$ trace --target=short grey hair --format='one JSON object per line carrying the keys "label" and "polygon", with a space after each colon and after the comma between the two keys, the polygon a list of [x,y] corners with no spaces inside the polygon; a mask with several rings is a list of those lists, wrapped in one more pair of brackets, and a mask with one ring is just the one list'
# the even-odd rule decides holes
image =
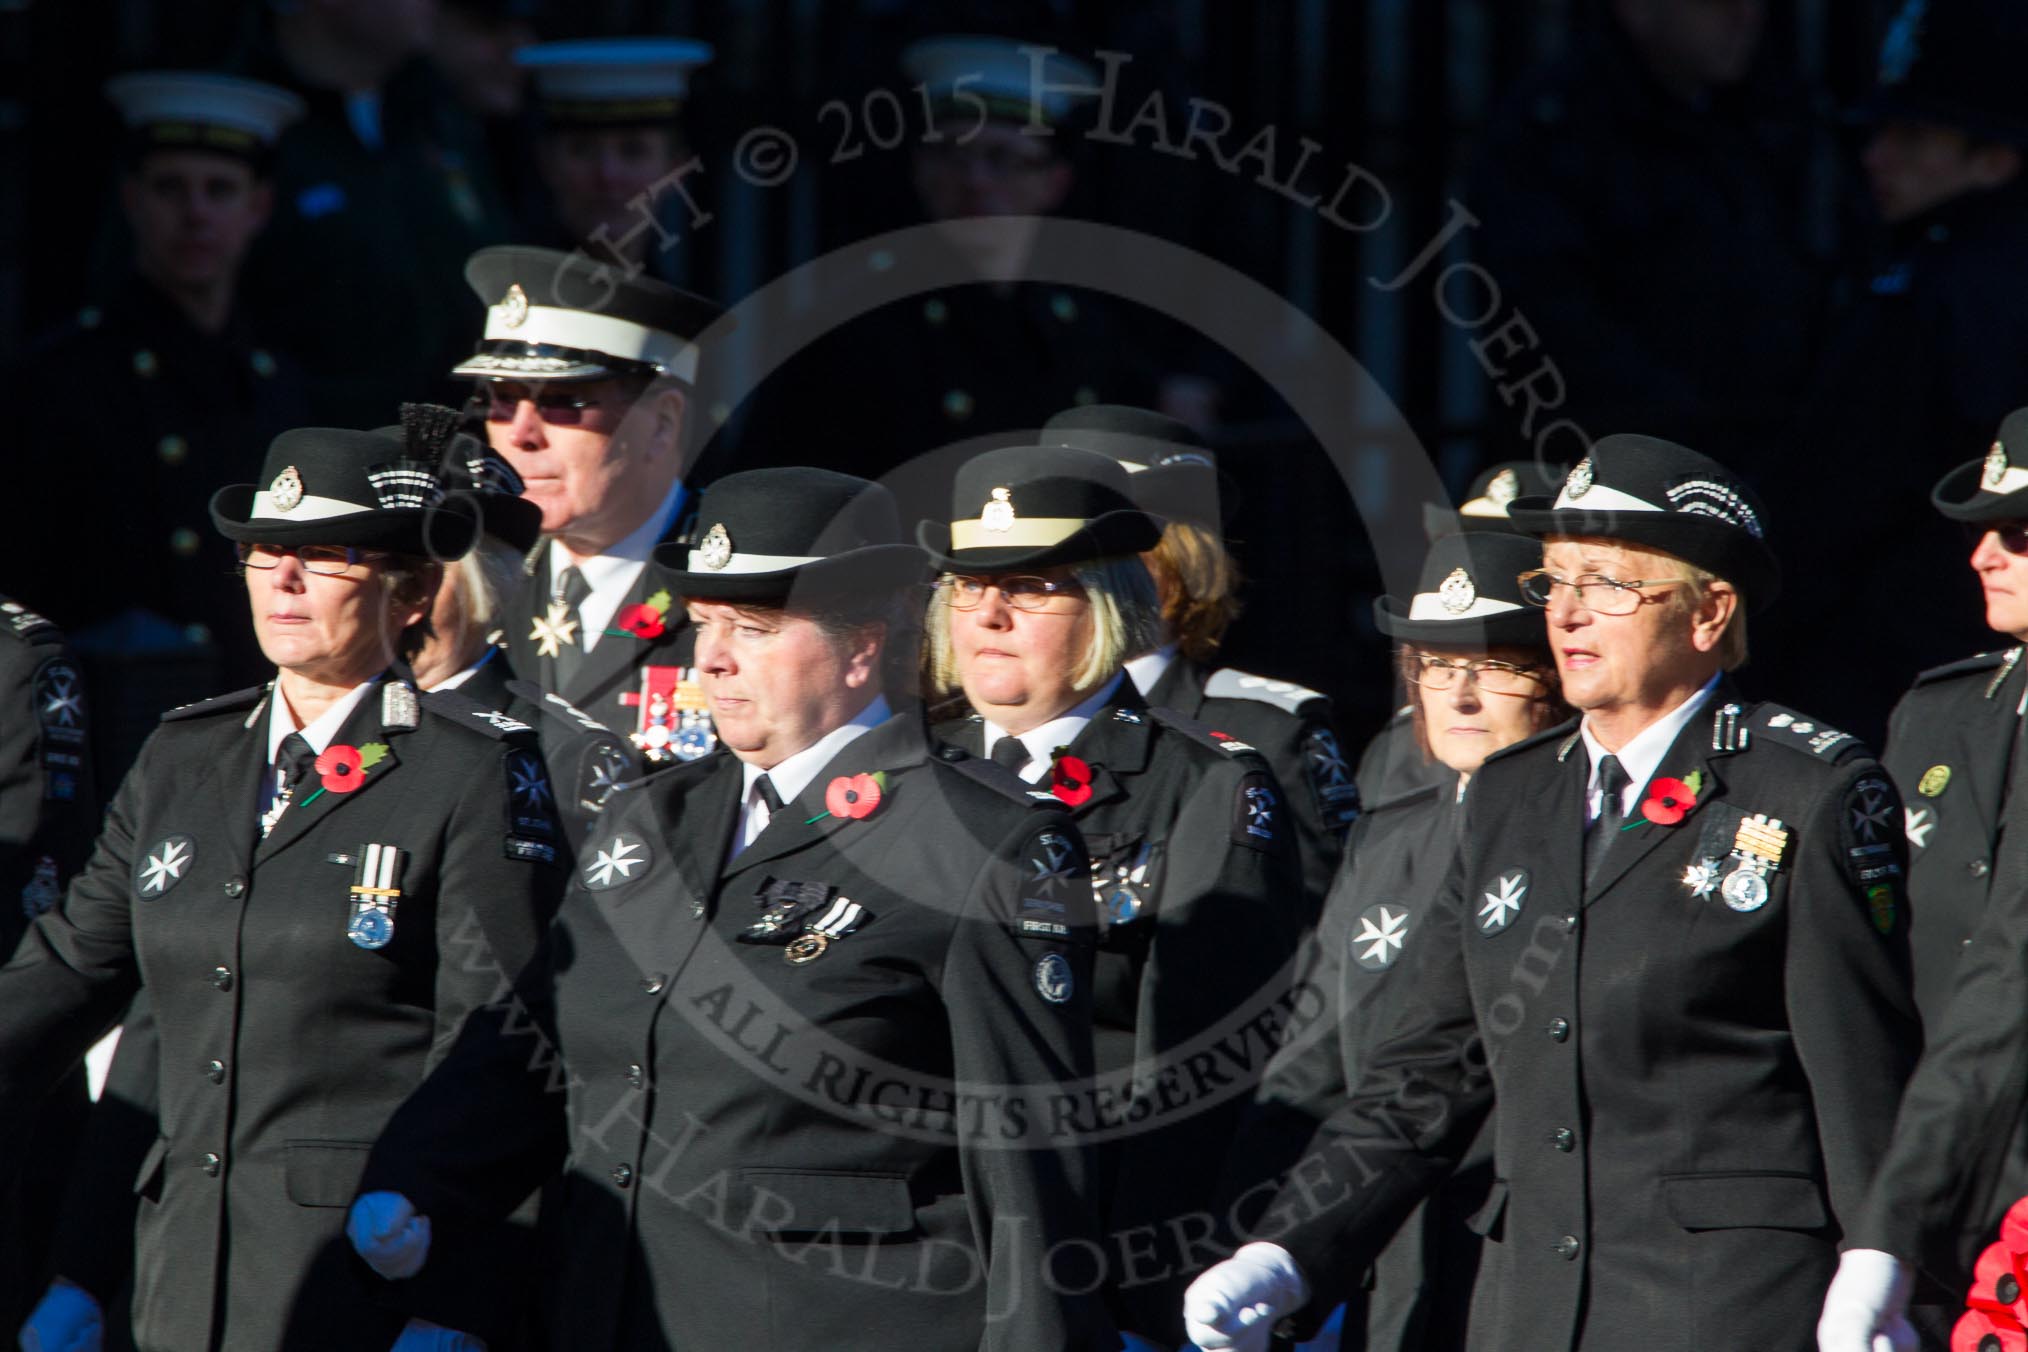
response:
{"label": "short grey hair", "polygon": [[[1157,649],[1165,640],[1166,632],[1156,585],[1138,556],[1128,555],[1075,564],[1071,573],[1085,592],[1092,621],[1092,639],[1071,678],[1078,690],[1093,690],[1134,656]],[[947,698],[963,690],[952,641],[951,608],[940,599],[933,599],[927,608],[925,631],[927,676],[932,699]],[[1016,576],[1020,569],[997,569],[982,575]]]}

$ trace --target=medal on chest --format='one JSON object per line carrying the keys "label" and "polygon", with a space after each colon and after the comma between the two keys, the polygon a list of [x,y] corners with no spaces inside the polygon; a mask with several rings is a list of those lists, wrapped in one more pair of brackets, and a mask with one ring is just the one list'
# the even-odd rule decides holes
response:
{"label": "medal on chest", "polygon": [[393,845],[369,843],[359,846],[350,860],[355,870],[350,890],[350,913],[345,934],[351,942],[364,949],[373,950],[385,947],[394,937],[397,904],[402,894],[400,884],[408,856],[407,852]]}
{"label": "medal on chest", "polygon": [[1741,819],[1725,866],[1719,894],[1727,906],[1740,913],[1759,910],[1769,900],[1771,876],[1779,869],[1789,836],[1781,821],[1761,813]]}
{"label": "medal on chest", "polygon": [[620,705],[636,709],[636,725],[629,737],[650,762],[691,761],[710,753],[717,744],[705,696],[690,669],[679,666],[644,665],[639,689],[618,695]]}
{"label": "medal on chest", "polygon": [[862,905],[836,893],[836,889],[822,882],[802,882],[768,877],[754,897],[763,914],[737,936],[738,942],[781,947],[789,965],[805,965],[824,955],[833,942],[853,933],[873,918]]}

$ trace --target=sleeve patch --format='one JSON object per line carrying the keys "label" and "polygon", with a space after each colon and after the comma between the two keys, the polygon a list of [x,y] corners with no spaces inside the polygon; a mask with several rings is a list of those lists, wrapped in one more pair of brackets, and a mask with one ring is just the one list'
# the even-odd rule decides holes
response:
{"label": "sleeve patch", "polygon": [[33,695],[39,730],[39,755],[42,772],[42,798],[50,802],[67,803],[75,801],[84,766],[85,742],[88,727],[83,680],[76,666],[66,658],[54,658],[42,664],[35,673]]}
{"label": "sleeve patch", "polygon": [[1235,797],[1230,833],[1233,844],[1265,852],[1273,851],[1284,830],[1285,805],[1280,791],[1270,773],[1254,772],[1243,777]]}
{"label": "sleeve patch", "polygon": [[1359,788],[1331,729],[1320,727],[1309,732],[1303,743],[1305,775],[1321,816],[1333,833],[1342,834],[1359,816],[1362,806]]}
{"label": "sleeve patch", "polygon": [[[1870,903],[1874,904],[1876,924],[1879,917],[1877,908],[1884,902],[1891,917],[1893,894],[1898,891],[1904,872],[1902,857],[1906,826],[1905,812],[1894,785],[1884,774],[1872,773],[1861,777],[1847,791],[1840,815],[1847,875],[1852,883],[1865,890]],[[1877,898],[1874,891],[1884,886],[1886,890]]]}
{"label": "sleeve patch", "polygon": [[616,736],[608,734],[591,739],[581,757],[578,779],[579,806],[585,811],[595,813],[603,809],[614,792],[623,784],[638,776],[633,757]]}
{"label": "sleeve patch", "polygon": [[503,757],[508,798],[507,812],[510,837],[553,842],[561,838],[556,819],[556,806],[547,771],[541,759],[534,751],[518,747],[507,750]]}
{"label": "sleeve patch", "polygon": [[1031,835],[1019,858],[1018,893],[1011,928],[1019,937],[1057,941],[1089,942],[1091,938],[1091,867],[1083,842],[1074,832],[1058,827],[1047,827]]}

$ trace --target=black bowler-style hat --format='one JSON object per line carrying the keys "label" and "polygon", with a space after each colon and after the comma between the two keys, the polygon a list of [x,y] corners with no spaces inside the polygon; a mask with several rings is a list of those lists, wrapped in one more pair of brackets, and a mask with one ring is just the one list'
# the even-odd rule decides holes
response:
{"label": "black bowler-style hat", "polygon": [[678,572],[671,589],[685,598],[732,601],[772,601],[821,598],[828,595],[860,596],[895,591],[927,579],[924,552],[904,540],[895,501],[885,487],[853,476],[817,468],[789,467],[748,470],[719,479],[703,490],[696,517],[699,534],[692,542],[659,548],[657,560]]}
{"label": "black bowler-style hat", "polygon": [[1519,530],[1531,536],[1597,536],[1664,551],[1717,575],[1738,587],[1750,609],[1764,608],[1779,590],[1779,565],[1766,539],[1766,513],[1758,497],[1737,475],[1709,457],[1672,442],[1640,434],[1616,434],[1601,438],[1571,471],[1553,502],[1545,496],[1519,498],[1509,506],[1509,516]]}
{"label": "black bowler-style hat", "polygon": [[1969,522],[2028,519],[2028,407],[2007,414],[1985,458],[1956,466],[1939,480],[1931,494],[1933,506],[1947,518]]}
{"label": "black bowler-style hat", "polygon": [[1236,497],[1217,464],[1216,456],[1194,429],[1182,421],[1154,411],[1131,406],[1095,404],[1077,407],[1054,415],[1043,425],[1041,440],[1044,444],[1077,447],[1117,459],[1129,473],[1128,486],[1134,502],[1147,512],[1168,520],[1186,520],[1215,532],[1220,531]]}
{"label": "black bowler-style hat", "polygon": [[466,263],[466,281],[489,311],[479,350],[450,372],[453,376],[524,381],[586,381],[628,376],[668,376],[695,384],[699,359],[697,339],[723,315],[721,305],[644,275],[632,276],[581,253],[522,246],[495,246],[476,251]]}
{"label": "black bowler-style hat", "polygon": [[541,536],[542,508],[520,496],[525,489],[521,477],[496,450],[461,428],[464,416],[459,410],[442,405],[406,402],[400,406],[401,423],[374,430],[403,444],[409,460],[435,465],[443,498],[429,509],[433,517],[425,523],[425,540],[432,556],[442,559],[457,557],[438,546],[438,515],[445,516],[444,531],[463,532],[462,517],[477,516],[482,532],[527,554]]}
{"label": "black bowler-style hat", "polygon": [[2000,141],[2028,150],[2028,89],[2020,75],[2028,59],[2028,11],[2016,0],[1907,0],[1887,28],[1880,55],[1877,85],[1850,114],[1850,119],[1864,124],[1893,119],[1949,125],[1979,139]]}
{"label": "black bowler-style hat", "polygon": [[1478,473],[1455,509],[1426,503],[1423,508],[1425,534],[1432,540],[1457,531],[1488,531],[1519,533],[1508,513],[1511,505],[1522,497],[1555,495],[1567,472],[1567,466],[1547,466],[1531,460],[1500,462]]}
{"label": "black bowler-style hat", "polygon": [[916,536],[939,569],[955,572],[1001,572],[1081,563],[1105,558],[1137,555],[1158,543],[1162,525],[1133,502],[1127,471],[1117,460],[1097,452],[1062,446],[1013,446],[986,451],[961,464],[955,476],[951,522],[923,521]]}
{"label": "black bowler-style hat", "polygon": [[1374,602],[1375,623],[1382,632],[1401,642],[1452,645],[1477,648],[1516,645],[1546,650],[1549,646],[1544,611],[1525,602],[1520,590],[1518,576],[1541,565],[1541,541],[1515,533],[1475,530],[1442,536],[1433,542],[1421,568],[1416,593],[1405,602],[1389,594]]}
{"label": "black bowler-style hat", "polygon": [[470,550],[479,524],[469,509],[445,501],[435,462],[411,458],[401,440],[377,432],[305,427],[285,432],[273,440],[264,460],[259,483],[226,486],[215,493],[209,505],[216,529],[231,540],[291,546],[317,544],[372,548],[439,558],[458,558]]}

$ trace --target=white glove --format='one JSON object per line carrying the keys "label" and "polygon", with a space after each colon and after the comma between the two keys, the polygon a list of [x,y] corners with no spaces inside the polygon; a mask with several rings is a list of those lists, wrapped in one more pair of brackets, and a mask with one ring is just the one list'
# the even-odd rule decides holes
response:
{"label": "white glove", "polygon": [[104,1326],[103,1315],[97,1300],[83,1289],[59,1277],[53,1280],[45,1293],[20,1330],[18,1339],[21,1352],[99,1352],[103,1344]]}
{"label": "white glove", "polygon": [[1846,1250],[1826,1294],[1817,1330],[1818,1352],[1916,1352],[1920,1341],[1905,1315],[1914,1277],[1910,1267],[1886,1252],[1867,1249]]}
{"label": "white glove", "polygon": [[1196,1346],[1209,1352],[1265,1352],[1276,1321],[1306,1304],[1309,1288],[1290,1254],[1278,1245],[1259,1241],[1245,1244],[1230,1258],[1203,1272],[1185,1292],[1184,1313],[1187,1334]]}
{"label": "white glove", "polygon": [[354,1200],[345,1231],[356,1252],[376,1273],[390,1280],[408,1279],[421,1270],[428,1255],[431,1237],[431,1224],[428,1217],[418,1215],[407,1198],[397,1193],[384,1191],[366,1194]]}
{"label": "white glove", "polygon": [[[394,1344],[390,1352],[486,1352],[486,1344],[477,1338],[418,1319],[411,1318]],[[395,1194],[379,1194],[387,1196],[399,1196]]]}

